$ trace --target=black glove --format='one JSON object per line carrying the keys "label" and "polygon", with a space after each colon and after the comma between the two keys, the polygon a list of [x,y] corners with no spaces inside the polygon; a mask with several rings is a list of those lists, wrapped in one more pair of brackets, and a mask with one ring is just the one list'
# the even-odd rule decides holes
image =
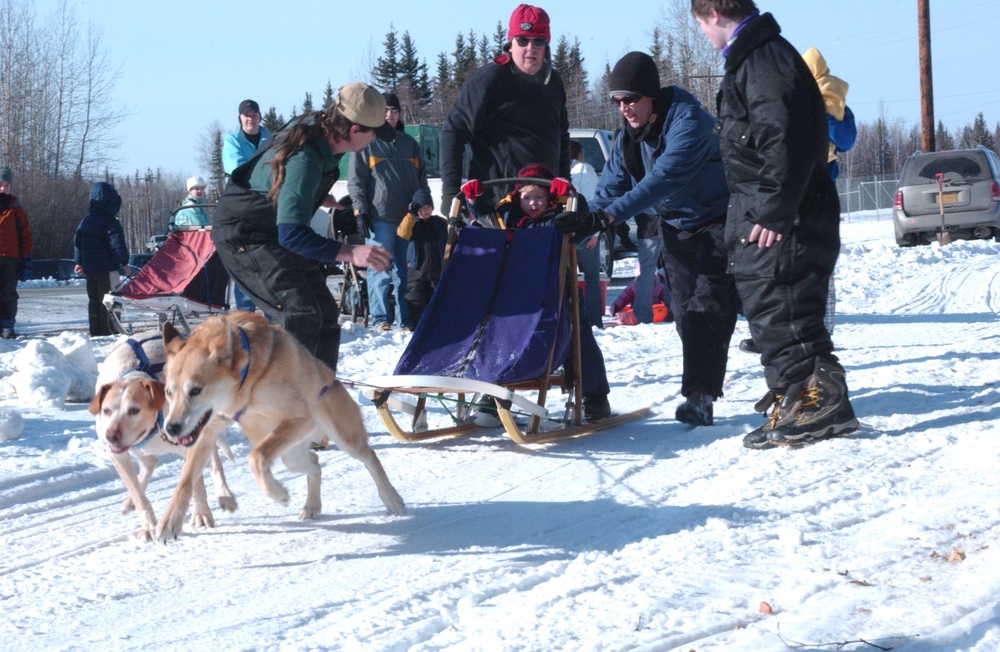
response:
{"label": "black glove", "polygon": [[418,216],[419,209],[422,208],[420,204],[416,202],[411,202],[408,207],[408,212],[414,215],[414,216]]}
{"label": "black glove", "polygon": [[554,221],[554,227],[561,233],[575,233],[577,242],[608,227],[611,221],[603,210],[597,210],[586,213],[577,213],[573,212],[563,213],[557,216]]}
{"label": "black glove", "polygon": [[369,215],[365,213],[359,213],[355,216],[357,228],[357,233],[364,236],[367,239],[371,238],[373,229],[372,221]]}

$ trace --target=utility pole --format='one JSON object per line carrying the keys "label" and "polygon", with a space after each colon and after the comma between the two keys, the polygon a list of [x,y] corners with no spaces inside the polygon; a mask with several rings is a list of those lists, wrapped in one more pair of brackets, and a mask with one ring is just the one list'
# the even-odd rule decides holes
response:
{"label": "utility pole", "polygon": [[929,0],[917,0],[919,64],[921,108],[921,149],[925,152],[932,152],[936,150],[933,99],[933,90],[931,56]]}

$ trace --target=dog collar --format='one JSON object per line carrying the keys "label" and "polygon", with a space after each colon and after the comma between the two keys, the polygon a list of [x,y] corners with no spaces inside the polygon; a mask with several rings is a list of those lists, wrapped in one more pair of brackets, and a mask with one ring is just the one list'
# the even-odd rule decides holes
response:
{"label": "dog collar", "polygon": [[[156,423],[145,436],[130,448],[140,448],[150,441],[155,433],[159,431],[162,432],[164,423],[162,411],[158,411]],[[170,442],[166,437],[162,437],[166,441]]]}

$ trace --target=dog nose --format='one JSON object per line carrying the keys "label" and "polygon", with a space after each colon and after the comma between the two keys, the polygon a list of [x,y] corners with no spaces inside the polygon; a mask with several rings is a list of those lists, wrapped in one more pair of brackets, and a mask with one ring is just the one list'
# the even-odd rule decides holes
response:
{"label": "dog nose", "polygon": [[164,426],[165,431],[166,430],[167,434],[175,437],[180,434],[181,430],[181,424],[176,422],[167,422]]}

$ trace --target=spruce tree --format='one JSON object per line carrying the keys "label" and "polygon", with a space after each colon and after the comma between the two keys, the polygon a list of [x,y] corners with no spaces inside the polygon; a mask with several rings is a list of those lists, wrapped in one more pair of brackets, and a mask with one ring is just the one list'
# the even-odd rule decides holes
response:
{"label": "spruce tree", "polygon": [[325,109],[331,105],[334,102],[335,94],[334,90],[330,81],[328,80],[327,84],[324,91],[323,104],[323,108]]}
{"label": "spruce tree", "polygon": [[261,125],[271,133],[274,133],[282,127],[284,123],[284,117],[276,113],[276,108],[272,105],[265,113],[262,117]]}
{"label": "spruce tree", "polygon": [[372,72],[372,77],[376,85],[388,92],[395,92],[400,78],[399,54],[399,45],[396,31],[392,22],[383,42],[385,55],[377,59],[375,67]]}
{"label": "spruce tree", "polygon": [[943,151],[950,150],[955,148],[955,139],[949,132],[941,120],[939,120],[935,132],[935,147],[936,151]]}

